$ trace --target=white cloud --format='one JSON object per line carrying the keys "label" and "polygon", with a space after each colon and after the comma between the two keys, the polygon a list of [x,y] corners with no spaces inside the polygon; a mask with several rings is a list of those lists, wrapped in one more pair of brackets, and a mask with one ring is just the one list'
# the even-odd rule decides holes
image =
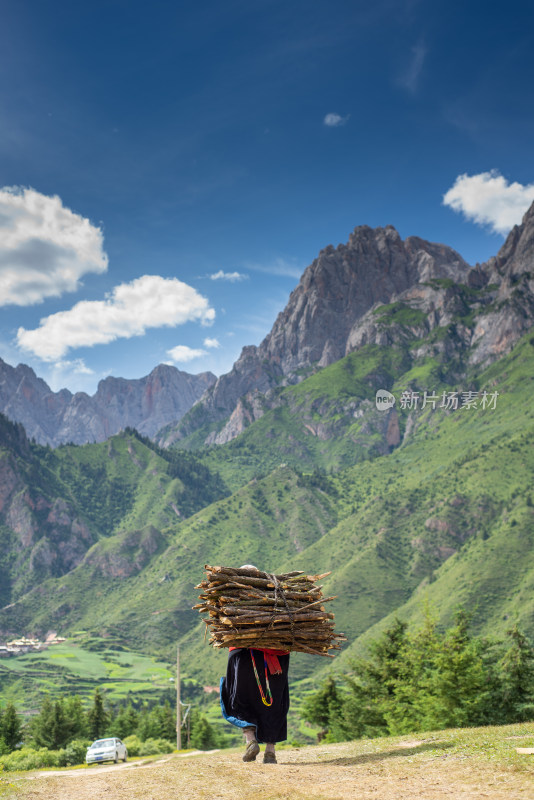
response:
{"label": "white cloud", "polygon": [[187,362],[208,354],[204,349],[196,349],[183,345],[179,345],[167,351],[167,353],[175,363],[182,363]]}
{"label": "white cloud", "polygon": [[48,372],[43,375],[53,391],[59,391],[67,385],[71,391],[86,391],[88,393],[94,389],[95,373],[91,368],[89,368],[81,358],[70,360],[60,360],[50,365]]}
{"label": "white cloud", "polygon": [[53,370],[60,372],[68,371],[78,375],[93,375],[94,371],[86,365],[83,359],[79,358],[72,360],[60,360],[53,365]]}
{"label": "white cloud", "polygon": [[177,279],[167,279],[153,275],[145,275],[128,283],[119,284],[103,301],[81,301],[69,310],[56,313],[41,320],[38,328],[30,331],[20,327],[16,338],[19,346],[33,353],[42,359],[50,361],[62,358],[69,349],[108,343],[117,339],[143,335],[147,328],[174,327],[189,321],[199,321],[204,325],[210,325],[215,317],[215,312],[209,305],[208,301],[193,288]]}
{"label": "white cloud", "polygon": [[46,196],[30,188],[6,187],[0,189],[0,306],[11,304],[23,306],[39,303],[47,297],[57,297],[66,292],[75,291],[79,286],[80,277],[88,273],[101,273],[107,271],[108,259],[103,249],[103,235],[101,229],[92,225],[90,221],[66,208],[58,196]]}
{"label": "white cloud", "polygon": [[421,42],[411,48],[411,59],[409,64],[405,71],[398,78],[397,83],[412,94],[415,94],[419,85],[419,81],[422,71],[427,52],[427,47]]}
{"label": "white cloud", "polygon": [[489,225],[493,231],[505,235],[516,224],[520,223],[523,215],[534,200],[534,184],[523,185],[517,182],[509,183],[497,170],[470,176],[466,174],[459,175],[452,187],[443,195],[443,204],[458,212],[463,213],[466,218],[480,225]]}
{"label": "white cloud", "polygon": [[226,273],[222,270],[217,271],[219,272],[214,273],[209,276],[211,280],[223,280],[231,282],[235,282],[244,280],[249,279],[247,275],[240,273],[236,271],[230,273]]}
{"label": "white cloud", "polygon": [[351,115],[342,116],[336,113],[327,113],[323,120],[323,124],[328,127],[339,127],[345,125],[348,121]]}
{"label": "white cloud", "polygon": [[203,343],[205,347],[216,349],[221,347],[220,343],[217,338],[212,338],[206,337],[208,338],[205,338]]}

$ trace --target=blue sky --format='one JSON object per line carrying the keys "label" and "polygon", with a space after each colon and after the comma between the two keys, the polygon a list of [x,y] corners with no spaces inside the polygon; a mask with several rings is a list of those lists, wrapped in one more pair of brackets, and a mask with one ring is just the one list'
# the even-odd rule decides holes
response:
{"label": "blue sky", "polygon": [[531,4],[410,0],[363,2],[269,0],[141,3],[134,0],[93,0],[90,4],[45,0],[4,0],[0,17],[0,356],[11,364],[28,363],[54,387],[93,392],[104,375],[140,377],[164,361],[190,372],[227,372],[245,344],[259,344],[284,306],[301,273],[323,246],[345,242],[355,225],[394,225],[403,237],[414,235],[452,245],[472,264],[496,253],[506,232],[534,199],[534,103],[534,12]]}

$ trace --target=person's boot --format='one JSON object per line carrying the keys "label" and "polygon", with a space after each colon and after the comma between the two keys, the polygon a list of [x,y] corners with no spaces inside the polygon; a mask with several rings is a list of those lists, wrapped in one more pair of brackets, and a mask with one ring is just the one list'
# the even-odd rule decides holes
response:
{"label": "person's boot", "polygon": [[266,747],[263,759],[263,763],[268,764],[276,764],[277,762],[275,751],[275,745],[272,743],[266,743]]}
{"label": "person's boot", "polygon": [[256,739],[255,731],[254,727],[244,728],[244,733],[247,745],[243,759],[244,762],[248,762],[255,761],[257,756],[260,751],[259,745]]}

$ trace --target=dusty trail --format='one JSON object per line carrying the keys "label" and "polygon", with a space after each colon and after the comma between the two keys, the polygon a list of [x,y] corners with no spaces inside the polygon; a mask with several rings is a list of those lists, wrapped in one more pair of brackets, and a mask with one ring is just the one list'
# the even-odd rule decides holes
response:
{"label": "dusty trail", "polygon": [[172,800],[257,800],[258,795],[264,800],[381,800],[511,800],[534,798],[534,776],[497,764],[447,752],[448,742],[405,741],[379,752],[358,742],[283,750],[278,752],[278,765],[263,765],[260,756],[257,762],[244,764],[238,751],[220,751],[184,758],[174,755],[130,769],[112,768],[105,772],[95,769],[75,771],[52,777],[17,780],[17,793],[26,800]]}
{"label": "dusty trail", "polygon": [[[150,768],[161,765],[173,758],[186,758],[218,752],[218,750],[206,751],[195,750],[186,753],[148,758],[134,761],[129,761],[125,763],[94,766],[90,767],[90,772],[93,777],[100,776],[107,773],[125,770],[144,768]],[[71,777],[75,778],[81,775],[89,777],[89,770],[81,772],[77,767],[70,769],[64,769],[59,772],[56,770],[45,770],[34,773],[27,778],[31,780],[42,778],[67,778]]]}

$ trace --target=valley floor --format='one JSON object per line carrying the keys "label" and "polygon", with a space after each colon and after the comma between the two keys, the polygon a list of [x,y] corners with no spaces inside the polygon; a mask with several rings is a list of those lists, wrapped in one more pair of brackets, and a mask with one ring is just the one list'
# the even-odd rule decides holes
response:
{"label": "valley floor", "polygon": [[6,775],[15,785],[15,793],[24,800],[91,800],[104,797],[108,800],[167,800],[174,797],[183,800],[250,800],[260,797],[264,800],[414,800],[477,800],[481,798],[493,800],[531,800],[534,796],[534,755],[516,753],[516,748],[531,748],[534,744],[534,723],[513,726],[443,731],[419,736],[393,737],[336,744],[278,750],[278,765],[263,765],[260,757],[256,763],[244,764],[238,750],[220,751],[183,758],[177,754],[127,769],[116,768],[102,772],[97,767],[55,773],[53,777]]}

